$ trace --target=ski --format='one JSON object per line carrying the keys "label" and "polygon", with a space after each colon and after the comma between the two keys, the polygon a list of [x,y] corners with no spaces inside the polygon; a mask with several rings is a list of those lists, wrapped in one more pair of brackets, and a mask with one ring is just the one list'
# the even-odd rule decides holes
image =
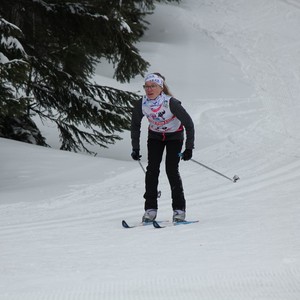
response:
{"label": "ski", "polygon": [[[129,224],[124,220],[122,220],[122,226],[127,229],[139,227],[151,225],[153,225],[153,222],[141,222],[134,224]],[[157,224],[169,222],[167,221],[155,221]]]}
{"label": "ski", "polygon": [[157,221],[153,221],[152,223],[154,227],[160,229],[160,228],[164,228],[170,225],[176,226],[181,225],[186,225],[196,223],[200,221],[198,220],[194,220],[192,221],[187,221],[173,222],[166,225],[160,225]]}
{"label": "ski", "polygon": [[143,223],[133,224],[135,225],[130,225],[124,220],[122,220],[122,226],[127,229],[129,228],[133,228],[141,226],[145,226],[144,225]]}
{"label": "ski", "polygon": [[185,221],[178,222],[162,221],[144,222],[134,223],[136,224],[129,224],[124,220],[122,220],[122,224],[123,228],[129,229],[132,228],[141,227],[151,225],[153,225],[154,228],[164,228],[168,226],[173,226],[186,225],[195,223],[199,222],[199,220]]}

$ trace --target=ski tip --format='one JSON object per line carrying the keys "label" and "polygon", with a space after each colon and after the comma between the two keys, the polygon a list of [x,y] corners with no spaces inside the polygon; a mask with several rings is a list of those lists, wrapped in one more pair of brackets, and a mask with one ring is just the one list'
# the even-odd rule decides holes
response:
{"label": "ski tip", "polygon": [[163,228],[166,226],[161,226],[158,222],[154,220],[152,223],[155,228]]}
{"label": "ski tip", "polygon": [[125,220],[122,220],[122,226],[125,228],[130,228],[130,227]]}

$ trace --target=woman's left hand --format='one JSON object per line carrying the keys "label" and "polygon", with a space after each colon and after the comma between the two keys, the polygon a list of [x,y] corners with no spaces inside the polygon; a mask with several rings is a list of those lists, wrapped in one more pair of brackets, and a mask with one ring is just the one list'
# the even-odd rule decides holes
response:
{"label": "woman's left hand", "polygon": [[187,161],[191,159],[193,154],[193,150],[191,149],[185,149],[185,150],[182,154],[181,159],[185,161]]}

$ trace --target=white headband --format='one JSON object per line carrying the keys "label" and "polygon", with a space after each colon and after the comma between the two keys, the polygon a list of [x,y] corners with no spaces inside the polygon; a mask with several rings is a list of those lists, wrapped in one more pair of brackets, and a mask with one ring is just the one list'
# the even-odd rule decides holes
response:
{"label": "white headband", "polygon": [[145,82],[152,81],[150,82],[154,82],[163,88],[163,84],[164,80],[159,76],[155,74],[152,73],[152,74],[147,75],[145,79]]}

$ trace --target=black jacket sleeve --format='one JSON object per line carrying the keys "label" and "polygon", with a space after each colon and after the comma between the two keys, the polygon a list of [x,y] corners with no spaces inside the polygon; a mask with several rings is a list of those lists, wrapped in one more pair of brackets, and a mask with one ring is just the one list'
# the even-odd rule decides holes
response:
{"label": "black jacket sleeve", "polygon": [[132,149],[140,149],[140,141],[141,123],[142,119],[144,115],[143,116],[142,107],[142,99],[139,99],[134,105],[132,113],[131,124],[131,139]]}
{"label": "black jacket sleeve", "polygon": [[186,149],[194,149],[194,141],[195,137],[194,124],[191,117],[190,116],[182,106],[180,101],[174,98],[170,98],[170,109],[173,114],[180,120],[186,131],[186,141],[185,145]]}

